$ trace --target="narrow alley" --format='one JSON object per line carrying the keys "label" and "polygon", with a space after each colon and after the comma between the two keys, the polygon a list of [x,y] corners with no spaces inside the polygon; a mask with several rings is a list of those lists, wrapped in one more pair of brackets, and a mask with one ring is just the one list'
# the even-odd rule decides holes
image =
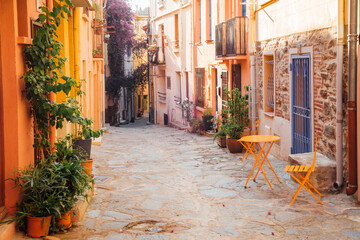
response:
{"label": "narrow alley", "polygon": [[[274,189],[270,189],[263,176],[259,176],[256,183],[251,181],[248,188],[243,188],[254,161],[249,157],[247,161],[240,163],[241,154],[231,154],[217,146],[210,137],[193,134],[160,125],[146,125],[146,118],[133,124],[119,127],[108,127],[109,131],[104,135],[102,146],[93,148],[94,172],[96,180],[95,193],[83,221],[67,233],[54,235],[60,239],[119,240],[154,240],[173,239],[184,240],[193,239],[198,240],[223,239],[360,239],[360,226],[359,211],[345,194],[333,195],[325,195],[323,207],[303,189],[292,206],[288,205],[298,186],[283,171],[286,162],[269,157],[282,183],[273,183]],[[268,173],[271,183],[276,179]]]}

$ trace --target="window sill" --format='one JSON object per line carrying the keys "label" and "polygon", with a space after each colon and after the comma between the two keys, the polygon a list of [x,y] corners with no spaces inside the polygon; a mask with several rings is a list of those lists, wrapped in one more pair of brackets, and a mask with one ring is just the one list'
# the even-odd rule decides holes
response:
{"label": "window sill", "polygon": [[196,46],[202,46],[202,43],[201,42],[197,42],[193,44]]}
{"label": "window sill", "polygon": [[200,106],[196,106],[196,110],[203,112],[205,111],[205,108],[204,108]]}
{"label": "window sill", "polygon": [[209,44],[213,44],[214,42],[214,40],[206,40],[205,43]]}
{"label": "window sill", "polygon": [[89,22],[89,16],[88,16],[84,13],[83,12],[82,17],[86,22]]}
{"label": "window sill", "polygon": [[32,45],[32,43],[33,39],[28,37],[22,36],[18,36],[17,39],[17,44],[24,45]]}
{"label": "window sill", "polygon": [[264,115],[269,117],[274,118],[275,115],[274,112],[264,112]]}

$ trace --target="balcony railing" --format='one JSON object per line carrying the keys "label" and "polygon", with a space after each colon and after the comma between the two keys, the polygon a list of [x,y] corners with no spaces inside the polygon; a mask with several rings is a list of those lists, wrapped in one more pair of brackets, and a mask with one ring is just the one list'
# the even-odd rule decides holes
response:
{"label": "balcony railing", "polygon": [[220,23],[215,26],[215,33],[216,51],[216,56],[222,56],[226,54],[226,45],[224,44],[226,41],[226,37],[225,39],[226,33],[226,23]]}
{"label": "balcony railing", "polygon": [[158,98],[160,103],[166,103],[166,93],[160,92],[158,92]]}
{"label": "balcony railing", "polygon": [[152,51],[150,58],[150,63],[152,63],[154,65],[160,65],[165,64],[165,58],[164,51],[158,47],[156,47],[155,50]]}
{"label": "balcony railing", "polygon": [[248,41],[248,17],[235,17],[228,20],[224,23],[219,23],[221,24],[216,25],[216,57],[228,56],[241,55],[246,55],[248,50],[247,51]]}

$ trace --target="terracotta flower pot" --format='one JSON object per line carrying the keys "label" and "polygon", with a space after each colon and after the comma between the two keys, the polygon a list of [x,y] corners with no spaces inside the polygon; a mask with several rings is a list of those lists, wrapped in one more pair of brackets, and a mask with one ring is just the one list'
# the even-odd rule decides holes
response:
{"label": "terracotta flower pot", "polygon": [[68,212],[64,213],[61,217],[57,218],[56,227],[60,229],[60,228],[67,229],[71,227],[72,225],[71,218],[71,214],[69,210]]}
{"label": "terracotta flower pot", "polygon": [[222,147],[220,148],[225,148],[226,146],[226,136],[218,136],[217,138],[217,142],[218,146]]}
{"label": "terracotta flower pot", "polygon": [[243,147],[239,141],[238,143],[238,139],[226,138],[226,143],[227,147],[231,154],[232,153],[238,153],[242,152],[243,148]]}
{"label": "terracotta flower pot", "polygon": [[35,217],[27,216],[27,235],[31,237],[43,237],[48,235],[49,231],[50,224],[51,220],[51,216],[45,217]]}
{"label": "terracotta flower pot", "polygon": [[93,159],[89,158],[87,160],[81,161],[82,166],[85,168],[87,174],[90,176],[92,175],[92,171]]}

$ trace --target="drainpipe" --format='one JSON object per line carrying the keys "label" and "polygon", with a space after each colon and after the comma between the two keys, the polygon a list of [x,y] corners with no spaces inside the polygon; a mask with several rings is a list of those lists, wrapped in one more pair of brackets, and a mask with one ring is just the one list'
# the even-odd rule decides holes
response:
{"label": "drainpipe", "polygon": [[338,191],[342,188],[343,184],[343,109],[342,104],[343,104],[342,100],[343,96],[342,97],[343,86],[342,88],[343,81],[342,76],[343,78],[343,60],[344,38],[344,0],[338,0],[338,27],[337,32],[338,30],[337,43],[337,67],[336,72],[337,70],[336,85],[336,121],[337,119],[336,126],[336,181],[333,185],[336,191]]}
{"label": "drainpipe", "polygon": [[347,104],[348,114],[348,136],[349,158],[349,174],[348,185],[346,189],[347,195],[352,195],[356,192],[357,188],[357,142],[356,135],[357,131],[356,120],[356,82],[357,52],[356,54],[357,48],[357,0],[349,0],[349,29],[348,40],[349,44],[348,51],[348,69],[349,73],[348,92],[348,100]]}
{"label": "drainpipe", "polygon": [[[51,149],[53,150],[55,146],[56,136],[56,130],[55,126],[51,126],[50,124],[50,132],[49,136],[51,145]],[[50,12],[53,8],[53,0],[46,0],[46,5]],[[49,98],[51,102],[55,102],[56,100],[56,96],[54,92],[50,92]],[[50,56],[49,57],[50,59]]]}
{"label": "drainpipe", "polygon": [[256,111],[257,111],[256,106],[256,60],[255,56],[256,50],[256,30],[257,24],[256,26],[255,0],[251,0],[250,11],[250,35],[249,48],[250,58],[251,80],[251,89],[250,93],[251,97],[251,113],[250,119],[252,119],[251,124],[251,129],[255,129]]}

